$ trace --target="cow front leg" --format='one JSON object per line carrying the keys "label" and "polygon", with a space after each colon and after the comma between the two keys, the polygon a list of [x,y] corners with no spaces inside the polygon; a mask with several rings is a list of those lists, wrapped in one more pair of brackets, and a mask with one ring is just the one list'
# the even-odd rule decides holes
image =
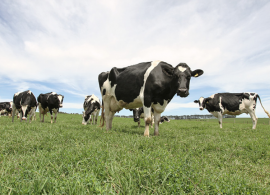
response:
{"label": "cow front leg", "polygon": [[90,119],[89,117],[90,123],[92,126],[93,117],[91,113],[90,115]]}
{"label": "cow front leg", "polygon": [[153,118],[155,126],[154,130],[154,134],[155,136],[159,135],[159,125],[161,114],[161,113],[154,112],[154,118],[153,116],[154,120]]}
{"label": "cow front leg", "polygon": [[57,116],[58,112],[55,112],[54,123],[56,123]]}
{"label": "cow front leg", "polygon": [[222,113],[220,112],[218,112],[218,117],[220,128],[222,128]]}
{"label": "cow front leg", "polygon": [[143,106],[144,112],[145,127],[145,129],[144,136],[150,137],[149,136],[149,126],[152,121],[151,116],[151,107],[148,108],[148,107]]}
{"label": "cow front leg", "polygon": [[51,117],[51,125],[53,122],[53,115],[52,110],[49,110]]}

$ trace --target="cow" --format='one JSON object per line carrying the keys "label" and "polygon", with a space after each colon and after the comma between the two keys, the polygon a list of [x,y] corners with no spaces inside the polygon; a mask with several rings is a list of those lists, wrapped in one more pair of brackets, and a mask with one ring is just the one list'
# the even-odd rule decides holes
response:
{"label": "cow", "polygon": [[10,115],[12,112],[12,106],[13,102],[12,101],[10,102],[1,102],[0,105],[0,118],[3,113],[3,115],[6,114]]}
{"label": "cow", "polygon": [[18,92],[14,94],[13,98],[12,111],[12,122],[14,122],[14,117],[17,110],[20,114],[20,121],[24,120],[27,121],[27,116],[29,113],[29,119],[30,117],[29,123],[31,123],[31,119],[34,114],[35,114],[37,103],[36,99],[33,93],[29,90],[22,92]]}
{"label": "cow", "polygon": [[82,124],[85,125],[90,121],[90,124],[97,124],[97,120],[101,106],[100,100],[93,94],[94,95],[91,95],[85,96],[85,98],[83,106],[84,111],[83,113],[83,117]]}
{"label": "cow", "polygon": [[165,116],[162,116],[160,119],[160,124],[161,124],[166,121],[169,122],[171,121]]}
{"label": "cow", "polygon": [[[128,109],[133,112],[133,118],[134,122],[138,122],[138,127],[140,127],[140,118],[144,118],[144,112],[143,107],[139,107],[141,108]],[[154,122],[154,115],[153,111],[154,112],[153,108],[151,108],[151,121],[150,125],[151,123],[151,128],[153,128]]]}
{"label": "cow", "polygon": [[256,129],[257,122],[258,118],[256,116],[255,112],[256,108],[257,98],[259,98],[261,105],[265,112],[268,115],[269,119],[270,117],[269,113],[265,110],[261,102],[261,100],[258,94],[256,93],[245,92],[243,93],[220,93],[214,94],[207,98],[202,97],[197,100],[194,101],[194,103],[199,103],[199,109],[202,110],[205,108],[214,116],[219,119],[220,128],[222,128],[222,115],[228,114],[229,115],[239,115],[243,113],[250,114],[251,117],[253,122],[253,129]]}
{"label": "cow", "polygon": [[[54,122],[56,122],[57,114],[59,112],[59,108],[62,108],[63,106],[63,102],[64,96],[60,94],[58,94],[54,92],[50,92],[45,94],[40,94],[37,99],[38,100],[39,108],[39,112],[40,122],[44,122],[44,116],[49,110],[51,117],[51,123],[53,123],[53,113],[55,114],[54,118]],[[43,115],[43,119],[41,121],[41,114]]]}
{"label": "cow", "polygon": [[151,62],[145,62],[122,68],[113,68],[109,71],[100,73],[98,77],[100,90],[102,98],[102,111],[101,120],[103,120],[102,127],[104,124],[104,117],[106,124],[106,129],[108,130],[112,128],[112,121],[115,113],[123,109],[124,108],[129,109],[141,107],[143,106],[144,113],[145,127],[144,136],[149,136],[149,125],[151,122],[151,106],[154,110],[154,116],[155,126],[154,135],[159,135],[158,127],[161,114],[174,96],[176,94],[181,97],[187,97],[189,94],[190,77],[198,77],[202,75],[203,71],[199,69],[192,71],[186,63],[180,63],[175,68],[171,65],[162,61],[153,61]]}

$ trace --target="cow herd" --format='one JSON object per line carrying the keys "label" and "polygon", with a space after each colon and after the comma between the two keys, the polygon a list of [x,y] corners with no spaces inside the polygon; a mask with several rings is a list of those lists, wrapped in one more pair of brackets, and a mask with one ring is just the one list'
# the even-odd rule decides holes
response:
{"label": "cow herd", "polygon": [[[144,135],[149,137],[149,125],[154,126],[154,135],[159,135],[159,124],[165,121],[170,121],[166,116],[161,117],[161,114],[175,95],[182,97],[186,97],[189,95],[190,81],[192,77],[198,77],[203,74],[203,70],[199,69],[193,70],[185,63],[180,63],[175,67],[163,61],[154,61],[150,62],[145,62],[122,68],[113,67],[110,71],[99,73],[98,80],[103,103],[94,95],[86,95],[83,105],[84,110],[82,124],[86,125],[87,123],[96,124],[100,109],[102,109],[100,124],[102,128],[106,122],[106,129],[109,130],[112,128],[112,121],[116,112],[118,112],[124,108],[133,111],[134,120],[140,127],[140,118],[143,118],[145,122],[145,128]],[[255,129],[258,119],[255,114],[257,99],[258,97],[262,107],[270,119],[270,114],[263,108],[259,94],[247,92],[245,93],[220,93],[214,94],[207,98],[201,97],[193,103],[198,103],[200,111],[205,109],[219,119],[220,128],[222,128],[222,117],[224,114],[237,115],[244,113],[250,114],[253,122],[253,129]],[[0,103],[0,114],[3,112],[12,113],[12,121],[13,123],[15,113],[19,111],[21,120],[27,120],[27,115],[29,115],[29,123],[35,115],[36,108],[39,107],[40,122],[44,122],[44,116],[49,111],[51,116],[51,123],[53,123],[53,113],[55,114],[54,119],[55,123],[58,111],[62,107],[64,96],[54,92],[38,95],[37,101],[32,91],[27,91],[15,93],[13,98],[13,102],[4,102]]]}

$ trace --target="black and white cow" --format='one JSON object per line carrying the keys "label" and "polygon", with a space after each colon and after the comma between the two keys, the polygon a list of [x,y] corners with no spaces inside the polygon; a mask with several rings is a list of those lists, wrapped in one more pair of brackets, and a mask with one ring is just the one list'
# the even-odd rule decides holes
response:
{"label": "black and white cow", "polygon": [[171,121],[165,116],[162,116],[160,119],[160,124],[161,124],[166,121],[169,122]]}
{"label": "black and white cow", "polygon": [[[144,112],[143,107],[139,107],[141,108],[128,109],[131,111],[133,111],[133,116],[134,122],[138,122],[138,127],[140,127],[140,119],[143,118],[144,120]],[[154,111],[152,107],[151,112],[151,121],[150,123],[152,128],[153,128],[154,122]]]}
{"label": "black and white cow", "polygon": [[90,123],[91,125],[93,120],[93,124],[97,124],[97,120],[101,106],[100,100],[94,95],[87,95],[89,96],[85,96],[85,98],[83,106],[84,111],[83,114],[83,119],[82,124],[85,125],[90,121]]}
{"label": "black and white cow", "polygon": [[149,137],[149,125],[151,122],[151,106],[154,110],[154,115],[155,125],[154,136],[159,134],[158,130],[159,122],[161,114],[165,109],[167,105],[176,94],[182,97],[187,97],[189,94],[190,77],[197,77],[203,74],[203,71],[199,69],[192,72],[187,64],[183,63],[178,64],[175,68],[166,62],[160,61],[153,61],[151,62],[145,62],[122,68],[113,68],[108,72],[103,72],[98,76],[100,89],[104,106],[102,109],[102,113],[101,118],[103,121],[102,127],[104,124],[104,108],[105,112],[106,129],[108,130],[112,128],[112,121],[115,113],[123,109],[124,108],[129,109],[141,107],[143,106],[144,111],[145,129],[144,135]]}
{"label": "black and white cow", "polygon": [[255,112],[256,108],[257,98],[259,98],[261,105],[265,112],[268,116],[270,119],[270,117],[269,113],[265,110],[261,102],[261,100],[258,94],[246,92],[247,93],[218,93],[206,98],[201,97],[199,100],[195,100],[194,103],[199,103],[199,107],[201,111],[205,108],[213,115],[217,118],[219,119],[220,128],[222,128],[222,115],[228,114],[229,115],[239,115],[243,113],[250,114],[251,117],[253,122],[253,129],[256,129],[257,122],[258,118],[256,116]]}
{"label": "black and white cow", "polygon": [[[59,108],[62,108],[63,106],[63,102],[64,96],[60,94],[54,93],[56,92],[49,92],[51,93],[41,94],[39,95],[37,99],[39,104],[39,110],[40,122],[44,122],[44,116],[49,110],[51,117],[51,123],[53,123],[53,113],[55,114],[54,118],[54,122],[56,122],[57,114],[59,112]],[[41,114],[43,115],[43,119],[41,121]]]}
{"label": "black and white cow", "polygon": [[20,114],[20,121],[24,120],[27,121],[27,116],[29,113],[29,123],[31,123],[31,120],[32,118],[35,114],[37,103],[36,99],[33,93],[29,90],[22,92],[18,92],[14,94],[12,108],[12,122],[14,121],[14,117],[17,110]]}
{"label": "black and white cow", "polygon": [[0,118],[2,114],[6,114],[10,115],[12,112],[12,106],[13,102],[12,101],[10,102],[1,102],[0,105]]}

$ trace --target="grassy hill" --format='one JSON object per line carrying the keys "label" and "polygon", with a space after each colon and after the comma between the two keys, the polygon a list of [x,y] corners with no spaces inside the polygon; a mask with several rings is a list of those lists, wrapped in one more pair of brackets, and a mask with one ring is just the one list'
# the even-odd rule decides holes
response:
{"label": "grassy hill", "polygon": [[11,124],[11,118],[5,117],[0,117],[0,194],[182,194],[186,193],[191,194],[270,194],[270,130],[269,119],[259,119],[256,131],[252,129],[252,122],[250,118],[240,119],[224,119],[223,129],[219,129],[218,120],[173,120],[169,123],[160,124],[160,136],[153,136],[153,129],[150,130],[150,139],[143,136],[144,126],[138,128],[131,118],[115,118],[113,122],[113,129],[109,132],[95,125],[89,125],[85,126],[81,124],[81,115],[59,114],[55,124],[50,124],[50,116],[45,117],[45,124],[35,121],[30,124],[24,122],[20,123],[17,119]]}

